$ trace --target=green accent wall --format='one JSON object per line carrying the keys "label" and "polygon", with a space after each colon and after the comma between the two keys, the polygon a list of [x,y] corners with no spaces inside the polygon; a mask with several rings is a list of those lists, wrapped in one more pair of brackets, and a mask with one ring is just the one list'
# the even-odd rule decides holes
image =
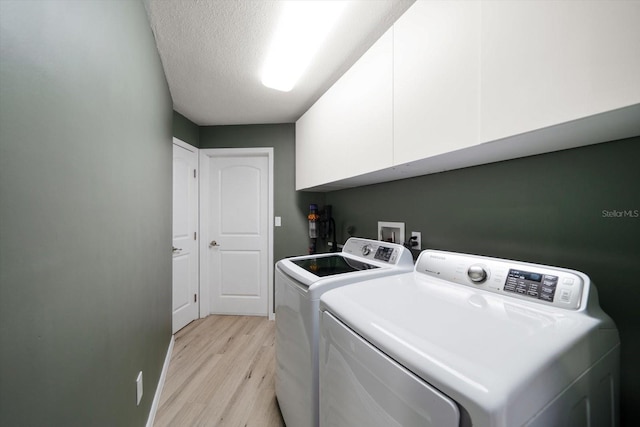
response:
{"label": "green accent wall", "polygon": [[[422,231],[424,247],[482,254],[572,268],[588,273],[598,288],[602,306],[614,319],[622,337],[622,389],[623,423],[640,418],[640,323],[636,266],[640,260],[640,218],[632,216],[640,207],[640,137],[365,187],[325,193],[295,192],[295,124],[284,124],[199,127],[172,109],[171,98],[142,1],[42,1],[0,0],[0,425],[76,425],[143,426],[146,422],[171,336],[171,241],[172,135],[199,148],[275,147],[274,214],[282,218],[282,226],[274,228],[274,260],[308,252],[307,217],[309,203],[332,204],[341,242],[347,239],[346,227],[355,226],[355,235],[376,238],[377,221],[405,221],[407,231]],[[145,391],[140,407],[135,402],[135,377],[143,370]]]}
{"label": "green accent wall", "polygon": [[[139,1],[1,1],[0,9],[0,426],[142,426],[146,423],[171,336],[171,317],[172,101],[143,4]],[[136,406],[135,378],[143,370],[144,394],[140,406]]]}
{"label": "green accent wall", "polygon": [[347,226],[355,226],[354,236],[377,238],[377,221],[394,221],[405,222],[407,236],[412,231],[422,231],[423,247],[492,256],[570,268],[585,272],[597,286],[602,307],[614,320],[619,328],[622,344],[622,411],[624,419],[628,421],[640,419],[639,397],[640,393],[640,346],[640,290],[637,271],[640,258],[640,168],[640,137],[397,181],[327,193],[326,202],[333,205],[333,212],[342,241],[347,240]]}
{"label": "green accent wall", "polygon": [[173,136],[197,148],[200,148],[199,126],[194,123],[180,113],[173,111]]}
{"label": "green accent wall", "polygon": [[295,123],[283,124],[211,126],[200,127],[200,148],[229,148],[274,147],[274,216],[282,217],[282,227],[274,227],[274,261],[290,256],[307,254],[309,243],[307,218],[310,203],[324,204],[325,193],[303,192],[296,192],[295,187]]}

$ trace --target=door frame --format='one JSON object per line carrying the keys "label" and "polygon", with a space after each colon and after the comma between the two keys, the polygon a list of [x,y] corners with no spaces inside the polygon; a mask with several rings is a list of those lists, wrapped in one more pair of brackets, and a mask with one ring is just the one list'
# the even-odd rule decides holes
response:
{"label": "door frame", "polygon": [[267,230],[267,272],[268,304],[267,311],[269,320],[275,318],[273,303],[274,287],[274,265],[273,261],[274,239],[274,147],[257,147],[255,148],[222,148],[200,149],[198,153],[199,157],[199,176],[200,186],[199,215],[200,219],[199,223],[200,245],[199,253],[200,257],[200,318],[209,316],[211,308],[210,304],[211,290],[208,285],[203,287],[202,283],[210,283],[210,275],[209,266],[205,258],[207,253],[208,235],[205,240],[205,231],[209,226],[208,220],[209,198],[209,168],[207,159],[214,157],[229,157],[233,156],[256,157],[268,157],[268,194],[267,219],[268,223]]}
{"label": "door frame", "polygon": [[[196,231],[195,260],[197,264],[196,269],[197,293],[198,305],[197,303],[198,312],[196,318],[202,318],[201,293],[200,270],[200,201],[200,156],[198,148],[173,136],[172,145],[176,145],[186,150],[195,152],[197,160],[196,161],[196,174],[197,178],[195,182],[196,214]],[[173,329],[173,312],[172,314],[172,331]],[[174,284],[172,279],[172,294]],[[172,216],[173,214],[173,207],[172,209]]]}

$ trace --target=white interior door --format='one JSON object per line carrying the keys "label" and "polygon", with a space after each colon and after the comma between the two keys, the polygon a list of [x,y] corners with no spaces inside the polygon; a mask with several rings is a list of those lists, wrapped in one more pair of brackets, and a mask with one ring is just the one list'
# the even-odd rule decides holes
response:
{"label": "white interior door", "polygon": [[174,333],[199,317],[198,248],[197,234],[198,224],[198,181],[197,177],[198,161],[197,149],[185,143],[174,138],[173,153],[173,224],[172,228],[173,238],[173,306],[172,329]]}
{"label": "white interior door", "polygon": [[[272,176],[273,148],[260,149],[222,149],[200,150],[201,191],[201,272],[203,305],[208,302],[210,313],[224,314],[269,315],[272,311],[272,237],[273,209],[272,205],[273,181]],[[209,294],[207,299],[204,294],[205,288]]]}

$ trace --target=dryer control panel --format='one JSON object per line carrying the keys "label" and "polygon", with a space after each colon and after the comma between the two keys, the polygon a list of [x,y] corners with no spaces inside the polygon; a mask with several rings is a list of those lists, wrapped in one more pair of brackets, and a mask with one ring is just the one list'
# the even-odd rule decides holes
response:
{"label": "dryer control panel", "polygon": [[[503,290],[507,292],[512,292],[530,297],[544,300],[553,303],[559,279],[558,275],[543,274],[535,272],[526,271],[521,269],[509,269]],[[564,291],[564,299],[569,299],[571,292]]]}
{"label": "dryer control panel", "polygon": [[421,253],[416,264],[416,272],[425,274],[436,278],[471,287],[547,305],[575,310],[585,306],[589,280],[587,276],[582,273],[567,269],[480,256],[455,253],[443,251],[427,250]]}

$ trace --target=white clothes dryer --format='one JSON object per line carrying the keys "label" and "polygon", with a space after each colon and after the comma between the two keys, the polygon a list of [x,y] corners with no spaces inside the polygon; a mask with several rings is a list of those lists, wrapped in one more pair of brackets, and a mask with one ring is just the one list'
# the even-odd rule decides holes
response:
{"label": "white clothes dryer", "polygon": [[410,251],[401,245],[359,238],[349,238],[340,253],[329,253],[296,257],[280,260],[276,265],[275,289],[276,355],[276,395],[285,423],[293,427],[318,427],[318,410],[318,359],[319,303],[321,295],[329,290],[369,279],[404,273],[411,275],[414,267],[413,258]]}
{"label": "white clothes dryer", "polygon": [[573,270],[486,257],[431,250],[420,253],[413,273],[376,279],[327,292],[321,298],[321,331],[319,352],[320,397],[320,424],[324,427],[370,426],[497,427],[531,426],[538,427],[618,426],[620,337],[614,323],[600,308],[596,289],[585,274]]}

